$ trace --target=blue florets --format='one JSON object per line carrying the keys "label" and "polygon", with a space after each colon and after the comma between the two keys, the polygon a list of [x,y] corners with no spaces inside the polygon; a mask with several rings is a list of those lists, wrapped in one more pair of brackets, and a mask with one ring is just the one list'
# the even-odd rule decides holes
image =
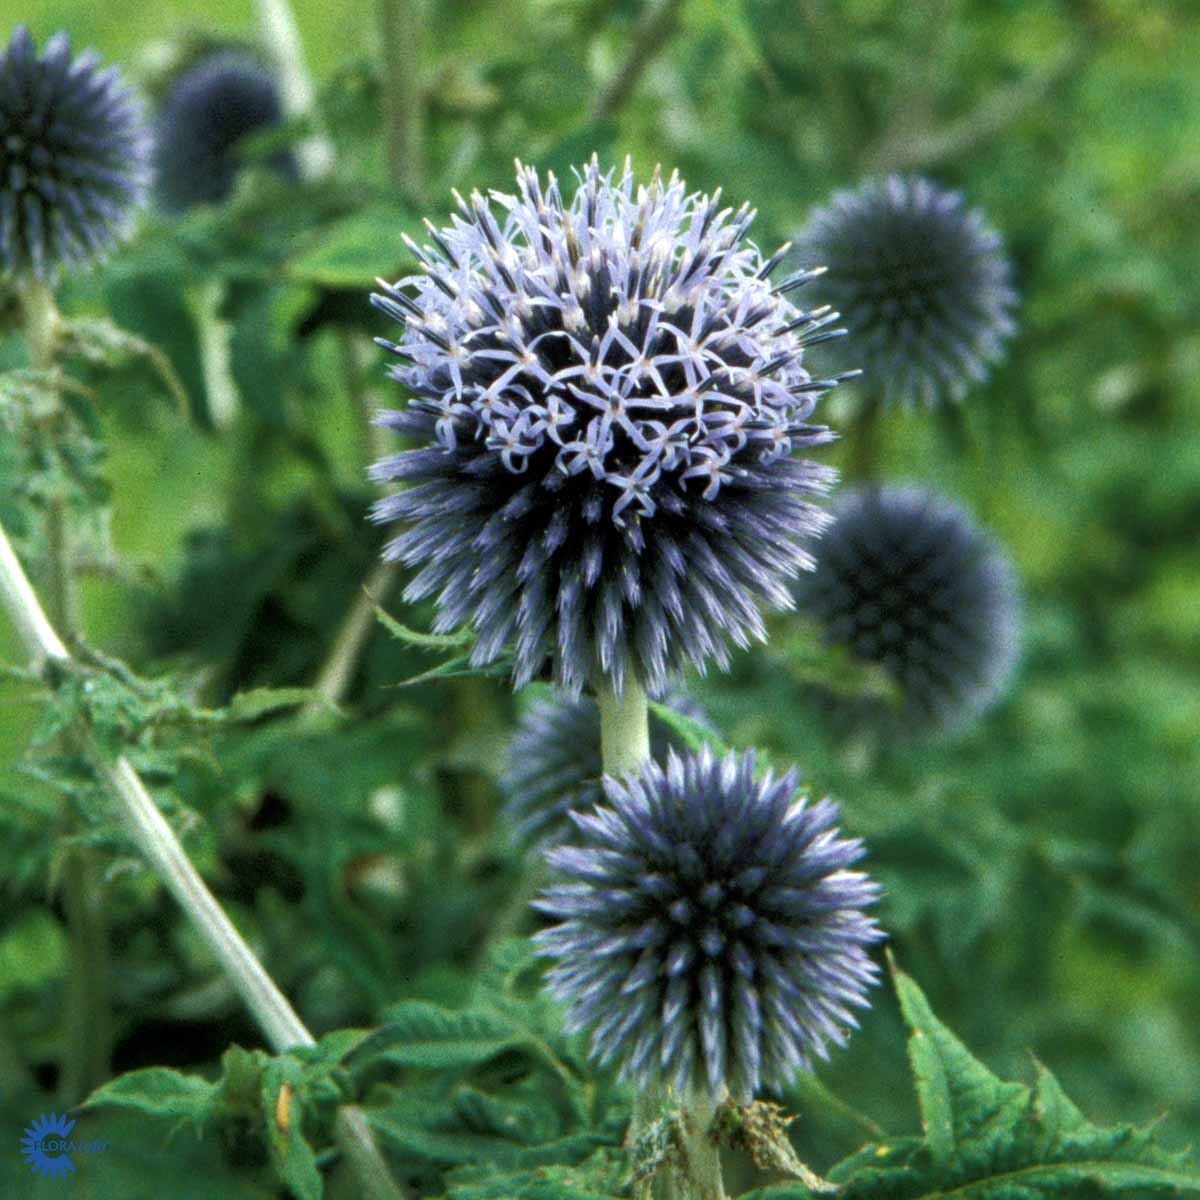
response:
{"label": "blue florets", "polygon": [[[166,209],[177,211],[199,203],[218,203],[230,193],[242,164],[237,145],[249,134],[280,123],[282,107],[276,82],[268,70],[245,53],[222,51],[201,60],[177,78],[168,92],[157,123],[155,153],[158,198]],[[288,176],[295,173],[294,161],[286,151],[272,156],[270,166]]]}
{"label": "blue florets", "polygon": [[797,605],[820,621],[829,642],[843,645],[861,659],[880,664],[896,684],[904,701],[904,724],[913,732],[950,728],[969,720],[995,698],[1010,673],[1016,657],[1019,606],[1014,572],[1005,558],[957,506],[917,487],[886,486],[842,493],[833,508],[834,521],[817,548],[817,569],[796,585]]}
{"label": "blue florets", "polygon": [[867,950],[883,936],[862,910],[876,901],[880,889],[860,871],[848,869],[864,855],[860,842],[838,836],[836,804],[827,799],[811,804],[796,797],[796,773],[756,778],[754,752],[718,760],[707,749],[683,759],[670,752],[665,768],[649,763],[621,783],[605,779],[606,804],[573,816],[582,844],[551,849],[547,861],[566,881],[545,890],[536,907],[561,922],[536,936],[540,951],[556,961],[547,974],[551,990],[568,1005],[567,1028],[589,1031],[593,1055],[602,1063],[619,1061],[622,1075],[644,1086],[696,1087],[747,1102],[762,1088],[779,1089],[832,1043],[841,1045],[877,972]]}
{"label": "blue florets", "polygon": [[149,179],[149,137],[140,105],[113,68],[101,69],[93,52],[72,56],[70,39],[62,32],[48,40],[40,57],[28,29],[18,24],[6,49],[0,52],[0,274],[51,280],[63,269],[96,261],[129,232],[133,213],[144,198]]}
{"label": "blue florets", "polygon": [[428,225],[431,247],[409,246],[423,268],[372,298],[378,307],[405,327],[396,343],[382,343],[399,359],[390,372],[414,397],[406,411],[383,414],[380,422],[424,444],[377,463],[373,477],[410,486],[376,505],[374,519],[410,525],[386,549],[386,557],[420,569],[405,593],[410,601],[436,595],[439,631],[471,622],[477,634],[471,661],[486,665],[513,644],[518,686],[550,667],[557,685],[576,695],[586,682],[604,679],[618,692],[631,672],[653,691],[686,664],[727,663],[729,646],[765,636],[759,606],[790,606],[786,581],[811,563],[805,544],[824,518],[806,499],[827,487],[833,473],[791,454],[830,439],[827,429],[808,424],[818,395],[835,381],[813,379],[800,363],[804,345],[828,336],[833,312],[802,313],[787,298],[806,273],[773,286],[767,278],[782,255],[766,259],[744,238],[754,213],[721,208],[720,197],[690,193],[676,176],[636,188],[629,165],[616,177],[591,161],[569,203],[551,174],[544,188],[535,171],[518,166],[519,195],[472,196],[445,230]]}
{"label": "blue florets", "polygon": [[1000,358],[1014,325],[1010,314],[1017,300],[1000,236],[988,226],[980,212],[967,208],[960,193],[942,189],[924,179],[893,176],[835,194],[828,204],[815,210],[797,238],[798,261],[828,267],[816,288],[820,298],[842,310],[854,339],[855,363],[863,368],[867,384],[886,401],[936,403],[944,398],[961,399],[970,384],[986,378],[990,364]]}

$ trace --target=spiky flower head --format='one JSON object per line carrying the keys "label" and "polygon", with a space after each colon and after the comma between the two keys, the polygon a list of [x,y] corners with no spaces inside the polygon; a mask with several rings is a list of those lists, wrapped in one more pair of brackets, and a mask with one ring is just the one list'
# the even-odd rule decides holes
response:
{"label": "spiky flower head", "polygon": [[1017,301],[1001,239],[978,210],[968,209],[961,193],[942,189],[925,179],[889,176],[834,195],[827,205],[817,208],[797,237],[798,261],[824,264],[828,269],[819,284],[820,298],[842,310],[854,339],[855,363],[863,368],[867,384],[888,402],[937,404],[944,399],[960,400],[971,383],[984,380],[1014,329],[1011,313]]}
{"label": "spiky flower head", "polygon": [[375,520],[410,524],[386,549],[386,557],[420,569],[406,590],[408,600],[437,597],[436,628],[449,631],[469,621],[477,633],[471,660],[486,665],[513,643],[517,685],[536,677],[549,658],[556,684],[575,695],[586,681],[603,679],[618,692],[631,671],[653,692],[684,664],[727,663],[729,645],[764,636],[760,605],[790,606],[786,581],[812,563],[803,545],[824,518],[806,499],[827,487],[831,472],[791,454],[831,438],[826,429],[808,424],[818,395],[834,381],[812,379],[801,363],[802,347],[830,334],[825,325],[837,314],[800,312],[787,297],[809,273],[772,285],[768,277],[783,253],[765,259],[745,235],[754,213],[721,209],[720,197],[689,193],[677,175],[636,188],[628,161],[622,174],[603,173],[593,157],[569,202],[551,173],[544,188],[535,171],[518,165],[518,194],[473,195],[444,230],[427,224],[432,247],[409,246],[423,269],[374,295],[374,304],[403,325],[390,372],[414,397],[405,411],[382,414],[381,423],[423,444],[377,463],[373,476],[408,486],[375,506]]}
{"label": "spiky flower head", "polygon": [[970,719],[996,697],[1015,663],[1019,606],[1015,577],[1007,559],[957,505],[919,487],[893,485],[843,492],[833,507],[834,522],[817,547],[817,569],[796,586],[797,606],[817,618],[830,642],[843,645],[859,658],[880,664],[898,687],[903,700],[905,724],[914,732],[951,728]]}
{"label": "spiky flower head", "polygon": [[[262,64],[245,52],[222,50],[207,56],[183,72],[174,82],[165,97],[157,122],[155,151],[158,199],[167,210],[180,211],[199,203],[218,203],[228,195],[243,164],[238,151],[239,143],[249,134],[281,122],[282,106],[275,78]],[[286,175],[295,172],[291,156],[285,151],[272,156],[270,166]]]}
{"label": "spiky flower head", "polygon": [[134,211],[143,201],[149,179],[149,136],[139,102],[123,83],[115,68],[101,69],[98,57],[90,51],[74,56],[66,33],[55,34],[39,54],[27,27],[18,24],[0,58],[0,275],[52,281],[62,270],[94,262],[129,233]]}
{"label": "spiky flower head", "polygon": [[[507,768],[500,783],[506,798],[503,814],[518,842],[558,842],[572,830],[568,817],[571,810],[586,811],[602,800],[602,752],[600,714],[596,701],[586,695],[574,699],[560,694],[536,701],[522,716],[509,747]],[[685,749],[685,740],[652,711],[649,717],[651,757],[660,762],[670,748]],[[677,689],[663,696],[661,703],[705,729],[712,731],[702,707]]]}
{"label": "spiky flower head", "polygon": [[607,804],[573,816],[582,844],[550,849],[547,860],[566,880],[545,890],[536,907],[561,922],[536,935],[539,951],[556,960],[546,975],[551,992],[567,1004],[568,1029],[589,1031],[592,1054],[601,1064],[618,1061],[622,1076],[644,1086],[668,1083],[681,1092],[696,1087],[748,1102],[761,1087],[778,1091],[833,1043],[842,1045],[877,971],[867,951],[883,934],[862,910],[876,901],[880,890],[864,873],[849,868],[864,855],[860,841],[839,837],[836,805],[828,798],[812,804],[798,797],[794,770],[777,779],[769,772],[756,779],[754,752],[717,759],[707,748],[684,759],[669,751],[665,767],[649,762],[622,782],[604,779]]}

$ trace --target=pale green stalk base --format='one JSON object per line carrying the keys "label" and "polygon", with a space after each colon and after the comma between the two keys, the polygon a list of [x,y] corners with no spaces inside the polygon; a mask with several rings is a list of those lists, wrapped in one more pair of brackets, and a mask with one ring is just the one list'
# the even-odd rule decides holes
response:
{"label": "pale green stalk base", "polygon": [[[93,745],[84,743],[98,775],[107,785],[115,801],[115,812],[126,832],[185,911],[276,1052],[316,1044],[313,1037],[237,931],[196,870],[133,767],[123,755],[112,763]],[[7,610],[35,669],[52,659],[69,664],[71,656],[44,613],[0,525],[0,601]],[[371,1200],[403,1200],[403,1193],[393,1182],[362,1111],[349,1105],[338,1112],[337,1139]]]}
{"label": "pale green stalk base", "polygon": [[600,712],[601,728],[602,760],[605,772],[614,777],[619,777],[637,769],[650,755],[648,700],[638,680],[628,679],[619,697],[605,682],[597,686],[596,697]]}

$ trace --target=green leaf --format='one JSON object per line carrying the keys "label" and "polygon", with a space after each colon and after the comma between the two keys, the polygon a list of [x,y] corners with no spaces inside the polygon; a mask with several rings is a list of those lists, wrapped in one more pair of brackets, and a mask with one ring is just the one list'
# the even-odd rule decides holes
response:
{"label": "green leaf", "polygon": [[[1054,1197],[1090,1198],[1119,1195],[1200,1195],[1200,1175],[1185,1154],[1166,1151],[1157,1145],[1152,1131],[1130,1127],[1102,1128],[1088,1122],[1045,1068],[1040,1068],[1035,1088],[1001,1080],[983,1065],[933,1013],[919,985],[893,965],[893,978],[902,1013],[911,1031],[909,1050],[924,1131],[923,1137],[890,1139],[866,1147],[828,1172],[846,1200],[933,1200],[951,1196],[959,1200],[1037,1200]],[[752,1192],[745,1200],[807,1200],[809,1192],[800,1185],[785,1185]]]}
{"label": "green leaf", "polygon": [[385,1055],[389,1061],[405,1067],[436,1071],[465,1070],[488,1061],[520,1044],[524,1037],[517,1027],[495,1014],[470,1010],[453,1012],[419,1001],[407,1001],[391,1008],[389,1022],[358,1045],[347,1060],[356,1063]]}
{"label": "green leaf", "polygon": [[315,689],[297,686],[276,688],[268,687],[256,688],[236,694],[227,706],[226,712],[232,721],[249,722],[278,711],[299,706],[322,697]]}
{"label": "green leaf", "polygon": [[681,713],[663,703],[651,700],[649,704],[650,711],[685,743],[689,750],[698,751],[707,743],[717,755],[726,755],[730,749],[707,725]]}
{"label": "green leaf", "polygon": [[462,630],[454,634],[442,635],[422,632],[410,629],[399,622],[378,605],[374,605],[378,619],[393,636],[406,644],[430,650],[456,649],[470,643],[474,635],[468,630]]}
{"label": "green leaf", "polygon": [[126,1073],[99,1087],[85,1101],[84,1108],[116,1107],[155,1117],[182,1118],[201,1124],[211,1117],[219,1086],[165,1067],[152,1067]]}
{"label": "green leaf", "polygon": [[314,1151],[302,1132],[303,1109],[298,1089],[302,1079],[302,1070],[298,1061],[287,1056],[270,1060],[263,1071],[261,1088],[262,1120],[272,1161],[279,1176],[299,1200],[322,1200],[323,1184]]}
{"label": "green leaf", "polygon": [[359,290],[370,288],[376,278],[411,259],[400,235],[406,231],[419,242],[420,223],[410,211],[396,205],[376,204],[350,216],[326,229],[301,253],[287,264],[287,273],[294,280],[335,288]]}
{"label": "green leaf", "polygon": [[982,1126],[997,1122],[1010,1124],[1020,1116],[1028,1090],[1019,1084],[1003,1083],[974,1058],[962,1043],[934,1016],[922,991],[910,978],[897,970],[893,977],[902,1012],[912,1032],[908,1047],[928,1150],[938,1165],[949,1163],[957,1147],[977,1136]]}
{"label": "green leaf", "polygon": [[73,319],[65,324],[66,349],[91,362],[111,370],[125,366],[130,360],[144,362],[156,376],[164,392],[173,402],[180,413],[186,414],[189,409],[188,393],[169,356],[156,345],[104,318]]}

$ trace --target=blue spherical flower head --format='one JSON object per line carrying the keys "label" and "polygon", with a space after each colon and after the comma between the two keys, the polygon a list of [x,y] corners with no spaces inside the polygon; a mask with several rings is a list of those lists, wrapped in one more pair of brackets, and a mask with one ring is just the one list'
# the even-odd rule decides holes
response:
{"label": "blue spherical flower head", "polygon": [[149,179],[149,137],[140,105],[113,68],[101,69],[98,57],[89,51],[74,57],[68,36],[62,32],[48,40],[40,57],[28,29],[19,24],[0,56],[0,275],[52,281],[62,270],[94,262],[128,234],[135,209],[143,202]]}
{"label": "blue spherical flower head", "polygon": [[[280,123],[283,113],[277,85],[271,72],[247,54],[225,50],[208,56],[184,72],[172,85],[164,101],[157,124],[155,152],[158,199],[167,210],[180,211],[199,203],[217,203],[229,195],[242,164],[237,145],[249,134]],[[270,166],[287,176],[295,175],[294,161],[286,151],[271,157]]]}
{"label": "blue spherical flower head", "polygon": [[782,255],[767,259],[744,237],[754,213],[721,208],[720,197],[690,193],[676,176],[635,188],[632,171],[602,173],[594,158],[568,201],[551,174],[544,188],[535,171],[518,165],[518,195],[471,196],[447,229],[428,226],[432,247],[409,246],[423,269],[372,297],[378,307],[403,325],[390,374],[413,396],[407,410],[383,414],[380,422],[421,444],[376,464],[374,478],[409,485],[376,506],[373,519],[409,525],[386,549],[386,557],[419,569],[405,593],[410,601],[436,596],[436,629],[448,631],[470,621],[477,634],[471,661],[482,666],[512,646],[518,686],[539,675],[549,662],[555,683],[575,696],[586,682],[605,681],[618,692],[631,673],[653,692],[686,664],[727,663],[729,647],[765,637],[760,606],[791,606],[786,581],[811,564],[804,542],[824,521],[808,499],[826,488],[833,473],[792,453],[830,439],[828,430],[808,423],[818,395],[834,381],[812,379],[801,363],[804,345],[827,335],[832,313],[803,313],[787,298],[805,274],[773,286],[768,276]]}
{"label": "blue spherical flower head", "polygon": [[819,283],[820,298],[841,309],[854,338],[856,364],[863,368],[866,383],[887,402],[960,400],[972,383],[984,380],[1015,328],[1011,315],[1017,299],[1000,237],[977,210],[968,209],[961,194],[939,188],[925,179],[892,176],[835,194],[827,205],[816,209],[797,238],[799,261],[824,264],[828,270]]}
{"label": "blue spherical flower head", "polygon": [[817,619],[830,642],[843,645],[859,658],[882,665],[902,696],[904,727],[913,734],[953,728],[973,718],[998,695],[1016,660],[1019,607],[1015,576],[1006,558],[956,505],[921,488],[895,485],[844,492],[833,507],[834,521],[817,548],[817,569],[796,586],[797,606]]}
{"label": "blue spherical flower head", "polygon": [[589,1031],[592,1053],[600,1063],[619,1062],[621,1075],[642,1086],[671,1085],[682,1093],[695,1088],[748,1103],[761,1088],[780,1090],[816,1056],[826,1058],[829,1043],[842,1045],[877,971],[868,949],[884,936],[863,910],[877,900],[879,888],[853,866],[864,854],[860,841],[839,837],[836,805],[828,799],[812,804],[798,798],[796,774],[755,776],[754,752],[717,760],[708,749],[685,758],[669,753],[665,768],[651,762],[621,782],[605,779],[606,804],[574,817],[582,844],[553,848],[546,857],[566,881],[546,889],[536,907],[561,922],[536,936],[540,952],[556,960],[546,975],[553,994],[566,1003],[569,1031]]}
{"label": "blue spherical flower head", "polygon": [[[603,799],[601,722],[598,705],[593,698],[557,695],[534,703],[521,718],[509,748],[508,765],[500,784],[506,797],[503,814],[517,841],[551,843],[568,836],[572,829],[568,814],[573,810],[585,811]],[[665,722],[652,711],[649,719],[651,755],[657,761],[664,759],[669,748],[684,750],[687,743]],[[679,690],[664,695],[661,703],[712,732],[702,708]]]}

